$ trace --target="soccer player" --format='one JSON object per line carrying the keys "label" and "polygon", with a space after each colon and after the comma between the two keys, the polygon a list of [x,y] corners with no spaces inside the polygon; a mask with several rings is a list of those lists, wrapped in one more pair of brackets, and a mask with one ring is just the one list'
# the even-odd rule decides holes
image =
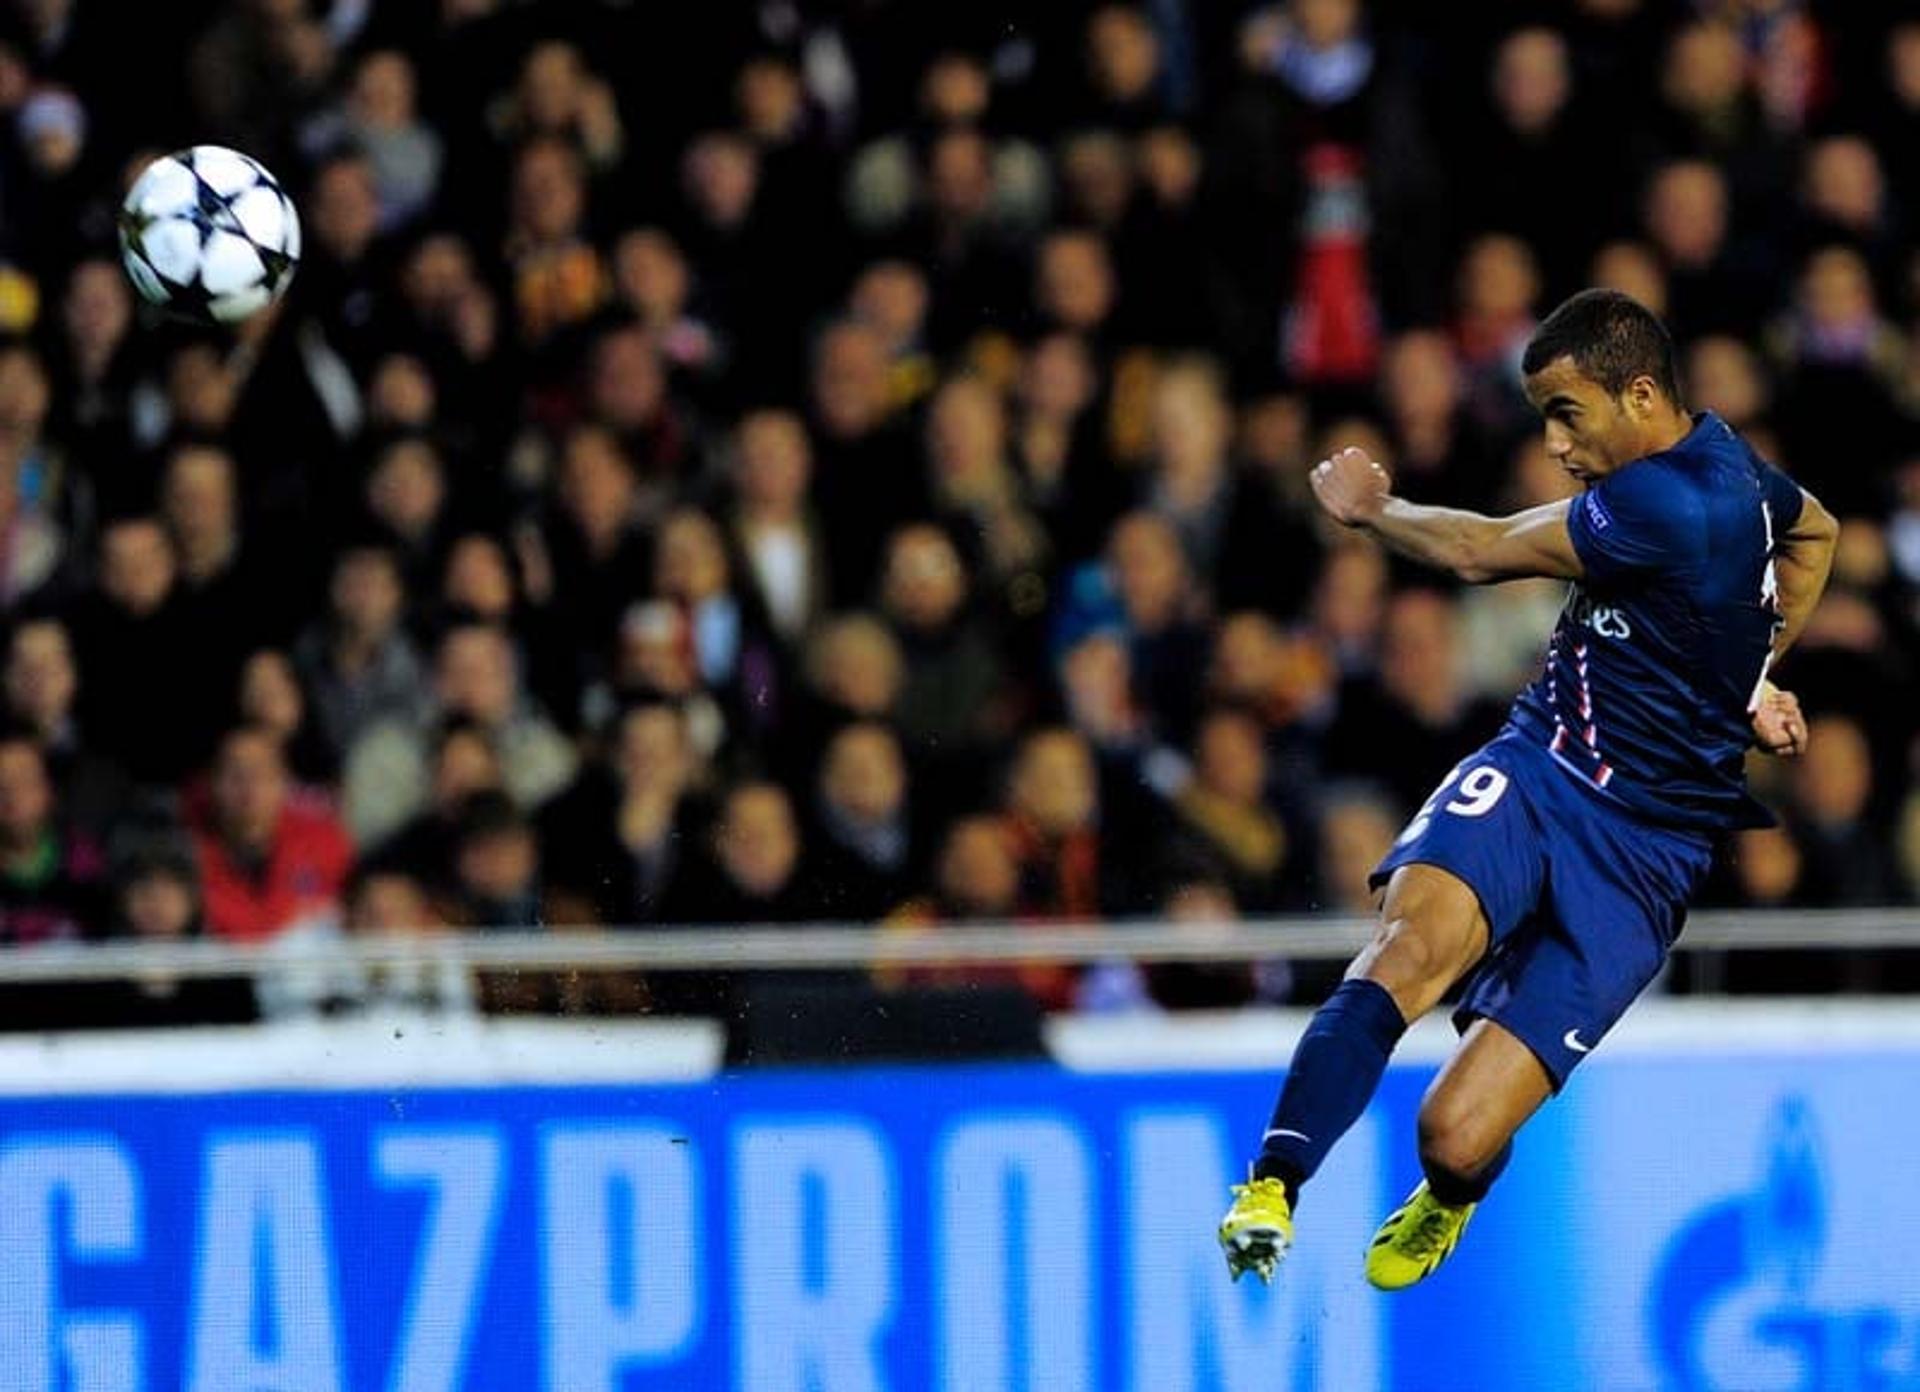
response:
{"label": "soccer player", "polygon": [[1377,931],[1301,1037],[1257,1158],[1218,1231],[1231,1273],[1270,1277],[1290,1244],[1298,1191],[1366,1106],[1404,1029],[1468,976],[1454,1019],[1462,1040],[1422,1101],[1417,1126],[1424,1180],[1380,1228],[1367,1254],[1367,1278],[1380,1289],[1402,1289],[1430,1275],[1452,1252],[1471,1215],[1507,1162],[1514,1133],[1569,1076],[1661,968],[1709,862],[1715,833],[1769,822],[1744,787],[1743,758],[1752,744],[1783,757],[1802,752],[1808,732],[1796,699],[1767,680],[1772,665],[1798,636],[1825,585],[1838,528],[1832,517],[1711,413],[1689,416],[1679,398],[1671,339],[1653,313],[1616,291],[1584,290],[1553,311],[1526,347],[1525,391],[1544,419],[1546,451],[1586,488],[1577,497],[1501,518],[1411,504],[1392,495],[1389,472],[1362,450],[1347,448],[1315,467],[1312,487],[1328,514],[1406,556],[1476,584],[1539,575],[1573,582],[1540,675],[1517,699],[1502,733],[1455,768],[1411,821],[1371,879],[1385,890]]}

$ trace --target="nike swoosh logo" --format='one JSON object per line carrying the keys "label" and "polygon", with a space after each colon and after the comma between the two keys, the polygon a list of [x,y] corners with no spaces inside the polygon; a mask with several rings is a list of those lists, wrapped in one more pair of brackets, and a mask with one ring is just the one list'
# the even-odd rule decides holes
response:
{"label": "nike swoosh logo", "polygon": [[1299,1139],[1304,1142],[1310,1142],[1310,1137],[1303,1133],[1293,1130],[1282,1128],[1274,1128],[1266,1131],[1263,1136],[1263,1140],[1272,1139],[1278,1137],[1291,1137]]}
{"label": "nike swoosh logo", "polygon": [[1591,1046],[1580,1041],[1577,1029],[1570,1029],[1563,1036],[1563,1043],[1567,1048],[1583,1054],[1590,1051]]}

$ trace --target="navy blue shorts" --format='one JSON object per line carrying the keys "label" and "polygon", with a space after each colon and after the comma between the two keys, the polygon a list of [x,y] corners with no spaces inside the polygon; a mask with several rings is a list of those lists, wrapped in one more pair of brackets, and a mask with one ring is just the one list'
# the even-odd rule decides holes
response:
{"label": "navy blue shorts", "polygon": [[1713,845],[1707,833],[1657,827],[1584,785],[1528,737],[1510,729],[1455,767],[1371,876],[1376,889],[1404,864],[1428,864],[1446,870],[1473,888],[1490,925],[1491,945],[1467,982],[1453,1021],[1463,1031],[1475,1017],[1493,1019],[1525,1043],[1544,1064],[1556,1091],[1661,968],[1683,924],[1688,900],[1710,866]]}

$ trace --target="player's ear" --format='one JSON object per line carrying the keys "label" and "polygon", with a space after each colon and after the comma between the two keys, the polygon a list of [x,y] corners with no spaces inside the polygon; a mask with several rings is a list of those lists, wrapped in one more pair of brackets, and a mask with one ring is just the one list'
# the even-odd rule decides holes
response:
{"label": "player's ear", "polygon": [[1650,375],[1642,374],[1634,377],[1629,383],[1624,394],[1626,406],[1636,419],[1644,420],[1650,418],[1657,410],[1661,397],[1660,390]]}

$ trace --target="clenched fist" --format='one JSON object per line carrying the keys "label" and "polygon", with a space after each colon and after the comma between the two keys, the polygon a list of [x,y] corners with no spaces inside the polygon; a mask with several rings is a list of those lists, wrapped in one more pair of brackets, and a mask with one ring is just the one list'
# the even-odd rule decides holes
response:
{"label": "clenched fist", "polygon": [[1808,733],[1806,722],[1797,698],[1793,693],[1776,688],[1771,681],[1763,682],[1758,700],[1751,713],[1751,722],[1758,747],[1768,753],[1782,757],[1792,757],[1803,753],[1807,747]]}
{"label": "clenched fist", "polygon": [[1392,479],[1387,470],[1363,449],[1347,446],[1317,465],[1309,475],[1314,493],[1325,510],[1336,520],[1348,526],[1362,526],[1378,516],[1390,492]]}

